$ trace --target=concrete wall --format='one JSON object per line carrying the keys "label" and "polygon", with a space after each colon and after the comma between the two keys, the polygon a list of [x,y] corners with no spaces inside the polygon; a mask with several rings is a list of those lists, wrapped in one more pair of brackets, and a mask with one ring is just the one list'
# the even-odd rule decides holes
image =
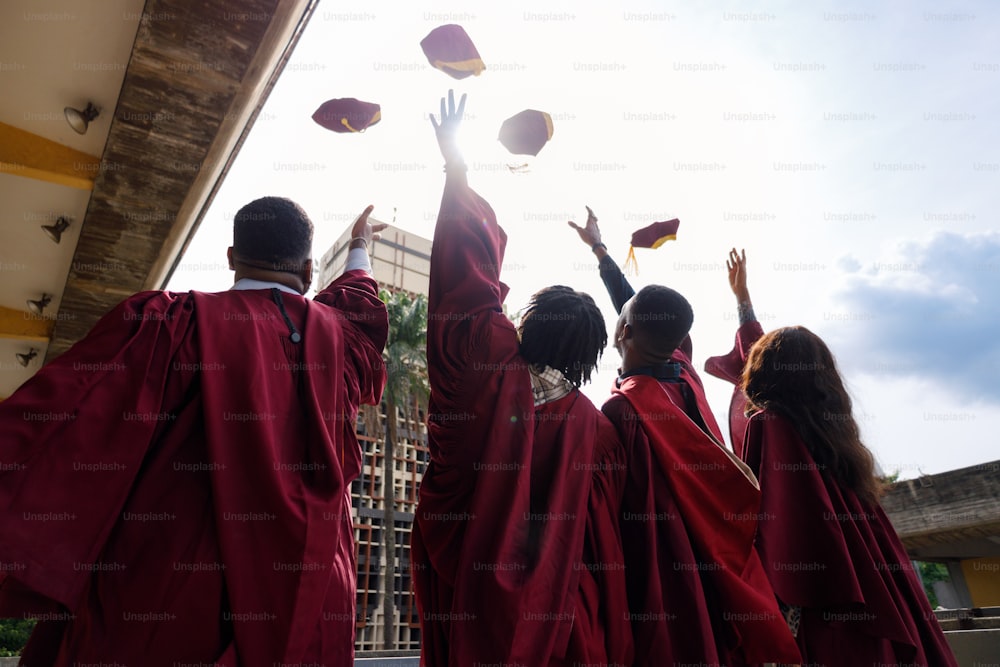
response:
{"label": "concrete wall", "polygon": [[1000,663],[1000,629],[951,631],[944,633],[960,667],[992,667]]}

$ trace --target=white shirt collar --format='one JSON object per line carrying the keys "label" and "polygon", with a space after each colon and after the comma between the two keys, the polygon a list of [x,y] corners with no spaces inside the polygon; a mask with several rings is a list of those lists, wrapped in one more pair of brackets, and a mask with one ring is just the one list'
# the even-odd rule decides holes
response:
{"label": "white shirt collar", "polygon": [[280,283],[268,281],[264,281],[248,278],[242,278],[234,284],[231,290],[259,290],[276,288],[284,292],[298,296],[303,296],[300,292]]}

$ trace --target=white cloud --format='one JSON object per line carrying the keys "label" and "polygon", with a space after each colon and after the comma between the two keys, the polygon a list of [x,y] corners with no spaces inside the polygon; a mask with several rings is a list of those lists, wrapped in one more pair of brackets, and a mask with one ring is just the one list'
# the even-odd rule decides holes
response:
{"label": "white cloud", "polygon": [[995,374],[1000,365],[1000,292],[997,288],[1000,275],[1000,233],[963,234],[943,230],[924,240],[912,240],[901,243],[895,252],[854,273],[835,297],[849,325],[834,333],[848,368],[865,374],[920,379],[945,387],[965,398],[1000,403],[1000,385]]}

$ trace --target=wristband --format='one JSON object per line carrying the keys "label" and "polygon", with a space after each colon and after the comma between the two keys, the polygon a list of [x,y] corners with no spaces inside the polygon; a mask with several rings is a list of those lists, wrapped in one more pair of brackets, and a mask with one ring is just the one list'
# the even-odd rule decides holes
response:
{"label": "wristband", "polygon": [[606,252],[607,250],[607,246],[602,242],[598,242],[592,245],[592,252],[596,252],[597,248],[603,248]]}

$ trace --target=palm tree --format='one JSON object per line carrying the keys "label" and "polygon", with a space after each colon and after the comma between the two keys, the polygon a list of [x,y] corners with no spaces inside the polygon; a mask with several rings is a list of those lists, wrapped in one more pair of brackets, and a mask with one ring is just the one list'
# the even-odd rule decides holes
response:
{"label": "palm tree", "polygon": [[385,542],[386,571],[383,580],[383,616],[384,620],[383,647],[387,650],[394,648],[394,578],[396,545],[395,524],[395,501],[394,462],[400,416],[400,409],[404,411],[401,419],[406,420],[409,412],[425,404],[429,393],[426,359],[427,302],[423,294],[412,298],[406,293],[381,290],[379,296],[386,303],[389,321],[389,336],[382,356],[388,373],[382,403],[386,419],[383,453],[383,486],[384,508],[383,531]]}

